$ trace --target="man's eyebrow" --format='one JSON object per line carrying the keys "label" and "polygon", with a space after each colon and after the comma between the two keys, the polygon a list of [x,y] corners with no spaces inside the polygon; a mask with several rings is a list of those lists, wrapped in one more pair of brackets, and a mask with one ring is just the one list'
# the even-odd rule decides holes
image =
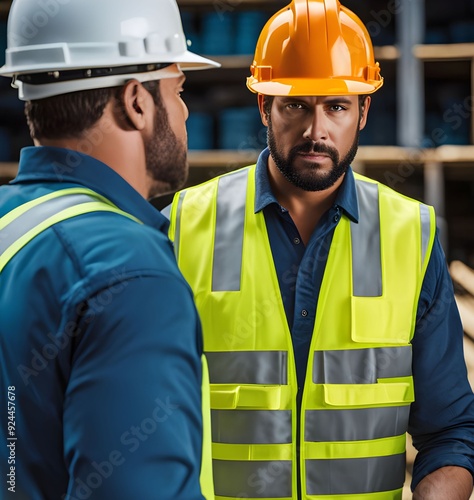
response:
{"label": "man's eyebrow", "polygon": [[[351,105],[352,101],[348,98],[344,96],[329,96],[324,100],[324,104],[328,104],[332,105],[339,104]],[[295,102],[297,101],[306,102],[304,97],[298,96],[282,96],[282,103],[291,102]]]}
{"label": "man's eyebrow", "polygon": [[346,97],[341,97],[332,97],[325,100],[324,101],[325,104],[331,104],[333,105],[338,104],[342,104],[351,105],[352,103],[352,101]]}

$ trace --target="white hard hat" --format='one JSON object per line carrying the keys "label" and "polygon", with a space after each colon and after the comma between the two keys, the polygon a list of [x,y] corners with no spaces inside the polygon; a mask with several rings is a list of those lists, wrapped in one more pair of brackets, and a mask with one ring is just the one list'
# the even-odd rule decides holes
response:
{"label": "white hard hat", "polygon": [[188,51],[178,7],[175,0],[14,0],[8,16],[6,62],[0,69],[0,75],[12,77],[22,100],[32,100],[82,90],[117,86],[132,78],[142,80],[165,78],[176,75],[165,68],[172,64],[178,64],[182,70],[202,69],[220,66],[216,62]]}

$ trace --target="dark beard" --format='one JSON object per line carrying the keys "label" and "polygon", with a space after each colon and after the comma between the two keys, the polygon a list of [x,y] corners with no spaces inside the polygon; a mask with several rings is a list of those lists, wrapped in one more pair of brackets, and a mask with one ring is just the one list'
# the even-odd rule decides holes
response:
{"label": "dark beard", "polygon": [[188,175],[188,169],[187,150],[186,146],[180,143],[169,124],[166,109],[158,105],[155,116],[153,136],[145,141],[146,166],[148,174],[153,182],[149,197],[153,197],[175,191],[182,187],[186,182]]}
{"label": "dark beard", "polygon": [[[340,177],[345,174],[357,153],[360,133],[359,128],[357,127],[354,140],[348,152],[340,162],[339,158],[339,154],[337,150],[324,144],[311,142],[301,145],[293,147],[286,158],[278,149],[272,127],[271,119],[268,115],[268,122],[267,141],[271,155],[278,169],[285,178],[288,181],[295,186],[306,191],[323,191],[333,186]],[[293,163],[298,153],[309,153],[316,152],[323,153],[329,156],[332,161],[333,166],[329,174],[325,176],[319,175],[318,169],[313,168],[311,172],[300,172],[293,168]]]}

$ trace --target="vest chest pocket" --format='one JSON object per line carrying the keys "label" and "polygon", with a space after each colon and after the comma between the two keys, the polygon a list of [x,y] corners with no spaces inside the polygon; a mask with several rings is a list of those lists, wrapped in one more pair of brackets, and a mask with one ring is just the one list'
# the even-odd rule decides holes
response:
{"label": "vest chest pocket", "polygon": [[407,405],[414,401],[414,396],[413,385],[409,381],[405,382],[383,382],[372,384],[324,384],[324,403],[331,407],[363,407],[376,406],[399,405]]}
{"label": "vest chest pocket", "polygon": [[361,343],[400,344],[406,344],[410,341],[413,334],[414,322],[412,318],[414,299],[408,296],[394,300],[388,300],[384,297],[351,296],[351,337],[354,342]]}
{"label": "vest chest pocket", "polygon": [[211,384],[211,409],[251,409],[272,410],[287,409],[291,408],[291,391],[289,386],[246,385],[222,384]]}

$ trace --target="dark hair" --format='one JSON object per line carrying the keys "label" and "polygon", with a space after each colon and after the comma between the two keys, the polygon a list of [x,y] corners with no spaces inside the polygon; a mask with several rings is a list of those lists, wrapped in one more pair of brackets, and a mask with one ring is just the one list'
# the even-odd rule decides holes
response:
{"label": "dark hair", "polygon": [[263,109],[265,114],[267,118],[267,120],[270,116],[271,109],[274,98],[274,96],[266,95],[264,95],[263,102]]}
{"label": "dark hair", "polygon": [[151,81],[143,82],[142,85],[151,95],[156,106],[161,107],[159,108],[163,107],[163,103],[160,90],[160,80],[153,80]]}
{"label": "dark hair", "polygon": [[85,90],[26,102],[25,107],[25,113],[31,137],[35,139],[47,138],[52,139],[63,139],[77,137],[94,125],[102,116],[106,105],[113,95],[117,92],[117,88],[105,88],[103,89]]}
{"label": "dark hair", "polygon": [[[274,98],[274,96],[264,95],[263,102],[263,109],[266,116],[269,117],[272,105]],[[359,100],[359,112],[361,112],[364,107],[365,103],[365,101],[368,96],[367,94],[363,94],[365,95],[360,95],[358,96]]]}
{"label": "dark hair", "polygon": [[[80,137],[86,131],[96,124],[103,114],[107,104],[113,97],[120,102],[120,94],[123,87],[106,88],[80,91],[27,102],[25,106],[25,114],[32,139],[64,139]],[[161,103],[161,96],[159,90],[159,80],[141,84],[152,94],[155,104]]]}

